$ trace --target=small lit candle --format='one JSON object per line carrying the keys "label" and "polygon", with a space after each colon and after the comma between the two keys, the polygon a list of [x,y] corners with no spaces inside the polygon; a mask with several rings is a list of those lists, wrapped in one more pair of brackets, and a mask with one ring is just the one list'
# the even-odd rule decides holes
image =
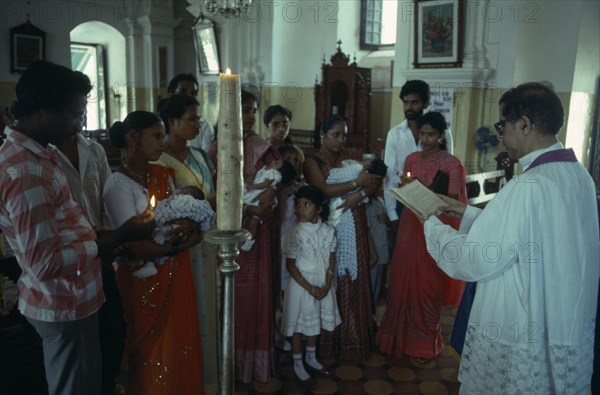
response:
{"label": "small lit candle", "polygon": [[154,208],[156,203],[155,198],[155,197],[153,194],[150,200],[150,205],[153,209]]}
{"label": "small lit candle", "polygon": [[231,231],[241,229],[243,196],[243,160],[241,98],[240,76],[232,74],[228,68],[225,74],[220,73],[220,92],[218,126],[217,183],[216,193],[217,199],[217,229]]}
{"label": "small lit candle", "polygon": [[407,178],[410,179],[411,177],[411,172],[407,172]]}

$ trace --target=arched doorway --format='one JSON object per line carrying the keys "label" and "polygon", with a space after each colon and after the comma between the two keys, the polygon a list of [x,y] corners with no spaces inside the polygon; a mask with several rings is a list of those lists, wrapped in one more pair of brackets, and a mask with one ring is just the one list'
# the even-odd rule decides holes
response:
{"label": "arched doorway", "polygon": [[115,121],[123,118],[127,112],[126,99],[127,95],[126,74],[126,41],[124,36],[115,28],[105,23],[97,21],[89,21],[81,24],[72,29],[70,33],[71,49],[71,65],[73,69],[83,72],[89,76],[94,87],[88,100],[86,129],[91,130],[106,129]]}

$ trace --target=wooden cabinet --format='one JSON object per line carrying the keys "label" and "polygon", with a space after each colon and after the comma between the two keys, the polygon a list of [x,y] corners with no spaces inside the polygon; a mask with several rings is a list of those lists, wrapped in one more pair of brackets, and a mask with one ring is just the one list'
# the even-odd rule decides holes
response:
{"label": "wooden cabinet", "polygon": [[[337,52],[331,56],[331,64],[322,63],[322,82],[315,85],[316,114],[315,125],[319,125],[328,115],[338,114],[346,120],[348,128],[348,136],[347,147],[367,152],[369,148],[369,108],[371,92],[371,69],[357,66],[355,59],[351,64],[349,56],[341,51],[341,41],[338,41]],[[320,145],[320,139],[316,130],[315,141],[316,146]]]}

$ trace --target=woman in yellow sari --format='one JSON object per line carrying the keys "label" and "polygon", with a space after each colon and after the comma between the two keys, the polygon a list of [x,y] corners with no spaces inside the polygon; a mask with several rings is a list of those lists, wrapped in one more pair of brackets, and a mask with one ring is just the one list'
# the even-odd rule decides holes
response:
{"label": "woman in yellow sari", "polygon": [[[189,248],[202,241],[202,234],[196,231],[197,224],[183,220],[178,234],[162,246],[149,239],[130,243],[125,251],[128,261],[120,265],[116,274],[127,326],[125,352],[127,371],[126,394],[193,394],[204,393],[202,373],[202,351],[196,312],[196,302],[192,278]],[[171,194],[173,170],[164,166],[148,163],[161,155],[164,145],[164,125],[155,114],[144,111],[135,111],[127,116],[123,122],[116,122],[110,129],[111,142],[115,147],[127,149],[127,156],[121,168],[110,176],[106,183],[103,196],[109,220],[115,229],[131,219],[140,220],[151,212],[149,204],[152,196],[157,200],[162,200]],[[163,264],[157,265],[158,274],[142,279],[132,273],[139,268],[135,263],[160,257],[169,257]]]}
{"label": "woman in yellow sari", "polygon": [[[208,156],[202,149],[190,147],[188,142],[196,137],[200,130],[200,109],[198,101],[193,97],[186,95],[174,95],[165,100],[160,109],[161,117],[165,125],[167,135],[164,152],[157,162],[175,169],[175,185],[177,189],[192,185],[201,188],[207,200],[215,207],[215,198],[213,182],[214,166]],[[192,269],[197,296],[198,315],[200,322],[204,352],[204,379],[206,393],[218,393],[219,340],[218,291],[219,277],[217,273],[216,253],[214,245],[203,242],[190,250],[192,261]]]}

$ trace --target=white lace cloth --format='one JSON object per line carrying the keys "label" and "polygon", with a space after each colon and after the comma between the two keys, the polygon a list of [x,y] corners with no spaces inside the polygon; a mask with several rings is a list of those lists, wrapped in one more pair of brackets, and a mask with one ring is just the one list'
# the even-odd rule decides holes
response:
{"label": "white lace cloth", "polygon": [[[343,211],[339,206],[344,203],[342,197],[354,192],[359,189],[358,188],[342,196],[331,199],[329,204],[330,208],[330,214],[327,222],[335,229],[338,246],[336,253],[336,271],[338,276],[349,274],[352,280],[357,279],[357,264],[356,235],[354,218],[351,210],[347,210]],[[352,160],[344,160],[341,167],[331,169],[329,175],[326,180],[326,184],[335,184],[355,180],[360,174],[363,169],[363,165],[359,162]],[[368,202],[368,198],[364,198],[363,202]]]}
{"label": "white lace cloth", "polygon": [[594,334],[595,320],[590,320],[585,327],[583,333],[583,343],[590,346],[582,348],[580,344],[571,346],[551,343],[547,336],[537,330],[535,325],[530,326],[528,332],[520,335],[519,347],[495,340],[498,334],[497,327],[490,325],[478,327],[469,326],[462,355],[459,377],[461,383],[460,394],[588,394],[590,381],[581,379],[592,377]]}
{"label": "white lace cloth", "polygon": [[169,222],[174,220],[186,218],[198,223],[201,230],[206,231],[211,228],[215,218],[215,214],[210,205],[206,200],[199,200],[189,195],[176,194],[171,196],[166,199],[159,201],[153,211],[157,225],[153,234],[153,240],[158,244],[164,245],[172,235],[175,226]]}

